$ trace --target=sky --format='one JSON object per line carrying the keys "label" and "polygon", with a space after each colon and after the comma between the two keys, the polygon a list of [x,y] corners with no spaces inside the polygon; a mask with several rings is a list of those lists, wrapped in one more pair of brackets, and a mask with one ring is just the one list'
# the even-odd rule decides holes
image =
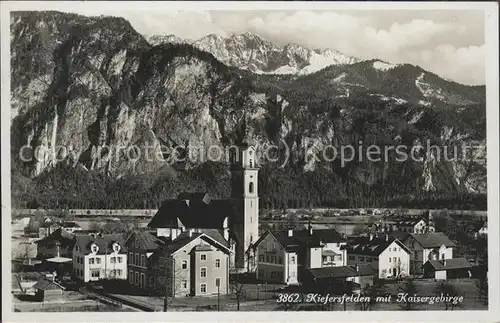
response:
{"label": "sky", "polygon": [[[173,34],[182,38],[197,39],[211,33],[227,36],[244,32],[251,32],[279,44],[294,43],[310,48],[332,48],[348,55],[366,59],[376,58],[392,63],[408,63],[420,66],[443,77],[460,83],[472,85],[485,84],[485,19],[483,11],[463,10],[336,10],[309,11],[303,10],[271,11],[176,11],[148,12],[127,11],[99,12],[93,7],[92,15],[102,14],[126,17],[138,32],[146,36],[157,34]],[[89,12],[79,12],[85,14]]]}

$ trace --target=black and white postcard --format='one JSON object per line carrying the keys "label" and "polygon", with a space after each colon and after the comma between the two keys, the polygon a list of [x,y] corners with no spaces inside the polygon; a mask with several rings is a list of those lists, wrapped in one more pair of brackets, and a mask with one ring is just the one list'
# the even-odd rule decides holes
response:
{"label": "black and white postcard", "polygon": [[478,2],[440,3],[356,2],[79,2],[5,1],[1,3],[2,157],[2,309],[4,322],[151,321],[332,321],[461,321],[491,322],[499,318],[498,87],[498,4]]}

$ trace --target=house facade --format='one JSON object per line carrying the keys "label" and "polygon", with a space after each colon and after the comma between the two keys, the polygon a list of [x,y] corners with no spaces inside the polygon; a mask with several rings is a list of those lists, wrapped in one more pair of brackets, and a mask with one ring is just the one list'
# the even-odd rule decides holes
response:
{"label": "house facade", "polygon": [[37,246],[37,258],[41,260],[55,257],[59,256],[63,257],[72,258],[73,250],[75,242],[75,236],[62,228],[60,228],[55,231],[49,235],[35,242]]}
{"label": "house facade", "polygon": [[75,244],[73,250],[73,275],[79,280],[83,282],[95,281],[103,279],[127,279],[127,253],[124,238],[121,234],[99,234],[95,235],[79,235],[75,236]]}
{"label": "house facade", "polygon": [[378,278],[404,277],[410,275],[410,257],[411,251],[400,241],[396,239],[392,239],[387,235],[382,238],[373,237],[373,236],[360,238],[350,241],[347,251],[347,264],[352,266],[369,264],[377,273]]}
{"label": "house facade", "polygon": [[429,260],[436,260],[453,259],[453,251],[455,244],[447,236],[440,232],[434,232],[436,233],[418,234],[410,234],[404,243],[412,251],[411,264],[410,266],[412,274],[419,275],[423,274],[423,265]]}
{"label": "house facade", "polygon": [[229,294],[229,260],[231,251],[228,246],[222,244],[204,233],[198,233],[191,231],[183,232],[183,233],[170,242],[167,243],[152,256],[155,261],[152,272],[157,275],[152,278],[152,282],[165,289],[158,292],[165,292],[174,297],[199,296],[208,296],[218,294]]}
{"label": "house facade", "polygon": [[346,243],[345,239],[334,229],[319,229],[313,230],[310,226],[308,229],[302,230],[272,231],[266,232],[257,242],[255,246],[257,263],[257,279],[266,281],[270,281],[288,284],[295,284],[299,283],[301,277],[306,269],[343,266],[347,264]]}

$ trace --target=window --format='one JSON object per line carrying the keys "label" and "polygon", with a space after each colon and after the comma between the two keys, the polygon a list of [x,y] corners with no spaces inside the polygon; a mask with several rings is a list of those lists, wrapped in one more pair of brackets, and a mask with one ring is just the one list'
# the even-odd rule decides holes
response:
{"label": "window", "polygon": [[254,184],[255,183],[251,182],[249,184],[249,193],[253,193],[254,191]]}
{"label": "window", "polygon": [[216,268],[220,268],[221,265],[220,260],[221,259],[216,259],[215,262],[215,266]]}
{"label": "window", "polygon": [[264,262],[265,258],[265,256],[263,255],[259,255],[259,262]]}
{"label": "window", "polygon": [[264,277],[264,271],[261,269],[259,269],[258,276],[259,274],[259,278]]}
{"label": "window", "polygon": [[182,263],[182,269],[187,269],[187,260],[183,260]]}
{"label": "window", "polygon": [[355,260],[355,256],[348,256],[348,259],[351,260]]}
{"label": "window", "polygon": [[360,261],[365,261],[365,257],[361,257],[360,255],[359,260]]}
{"label": "window", "polygon": [[295,257],[293,254],[290,259],[291,264],[295,264]]}
{"label": "window", "polygon": [[134,281],[133,280],[134,276],[133,275],[133,271],[130,270],[129,273],[129,281],[132,285]]}
{"label": "window", "polygon": [[389,256],[389,262],[391,262],[391,258]]}
{"label": "window", "polygon": [[393,257],[393,262],[396,262],[397,260],[397,258],[395,257]]}
{"label": "window", "polygon": [[128,258],[128,262],[129,264],[133,264],[133,253],[131,252],[129,252]]}
{"label": "window", "polygon": [[116,275],[119,276],[123,275],[122,274],[122,270],[121,269],[117,269],[116,271]]}
{"label": "window", "polygon": [[220,278],[216,278],[215,281],[215,286],[218,287],[220,286]]}
{"label": "window", "polygon": [[135,285],[139,285],[139,273],[135,272]]}
{"label": "window", "polygon": [[123,260],[122,257],[117,257],[117,261],[118,263],[122,263]]}
{"label": "window", "polygon": [[183,280],[182,283],[182,287],[183,289],[187,289],[187,282],[188,284],[187,280]]}
{"label": "window", "polygon": [[207,269],[204,267],[200,269],[200,277],[201,277],[203,278],[207,276]]}
{"label": "window", "polygon": [[116,257],[111,257],[110,260],[111,263],[116,263]]}
{"label": "window", "polygon": [[89,264],[94,264],[95,263],[94,258],[89,258]]}
{"label": "window", "polygon": [[142,267],[146,267],[145,255],[141,255],[141,265]]}
{"label": "window", "polygon": [[100,271],[98,270],[92,270],[91,273],[91,277],[94,278],[99,278],[100,274]]}
{"label": "window", "polygon": [[202,293],[206,293],[206,284],[201,284],[200,287],[200,292]]}
{"label": "window", "polygon": [[96,263],[99,264],[101,263],[101,258],[96,258]]}
{"label": "window", "polygon": [[269,262],[269,255],[266,254],[265,258],[266,256],[266,262]]}
{"label": "window", "polygon": [[272,255],[274,256],[271,256],[271,261],[272,263],[276,263],[276,256]]}
{"label": "window", "polygon": [[278,263],[281,264],[283,263],[282,258],[280,255],[278,258]]}
{"label": "window", "polygon": [[136,252],[135,256],[134,261],[135,259],[134,264],[134,265],[138,266],[139,264],[139,256]]}
{"label": "window", "polygon": [[203,261],[206,261],[206,254],[201,254],[200,258],[202,262]]}

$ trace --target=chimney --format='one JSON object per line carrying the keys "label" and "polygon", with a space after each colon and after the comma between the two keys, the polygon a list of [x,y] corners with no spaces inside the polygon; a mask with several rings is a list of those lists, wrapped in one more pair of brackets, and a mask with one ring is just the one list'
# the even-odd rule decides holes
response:
{"label": "chimney", "polygon": [[288,237],[292,237],[293,235],[293,229],[289,229],[288,232]]}

